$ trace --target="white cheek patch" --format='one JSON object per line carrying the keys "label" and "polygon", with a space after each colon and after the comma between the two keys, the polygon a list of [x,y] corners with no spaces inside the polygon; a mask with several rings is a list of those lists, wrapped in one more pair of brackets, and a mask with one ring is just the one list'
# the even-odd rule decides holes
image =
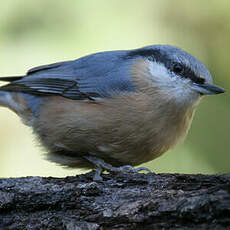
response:
{"label": "white cheek patch", "polygon": [[190,83],[191,83],[189,79],[178,76],[172,72],[171,74],[164,65],[164,64],[157,62],[149,61],[149,73],[150,71],[149,79],[152,85],[153,86],[163,90],[165,94],[170,96],[174,98],[178,103],[186,103],[190,104],[197,100],[197,94],[192,91],[191,88]]}
{"label": "white cheek patch", "polygon": [[166,67],[161,63],[157,62],[149,61],[149,70],[152,76],[154,76],[154,78],[156,78],[162,81],[168,81],[170,77],[170,76]]}
{"label": "white cheek patch", "polygon": [[155,82],[155,84],[157,83],[158,85],[167,86],[167,85],[172,87],[176,82],[177,81],[177,77],[172,74],[170,74],[168,70],[165,66],[164,64],[157,62],[149,61],[149,70],[152,82]]}
{"label": "white cheek patch", "polygon": [[189,83],[189,79],[182,78],[179,76],[178,76],[172,72],[170,73],[168,69],[166,68],[164,64],[157,62],[149,61],[149,67],[150,77],[148,78],[152,78],[150,80],[159,86],[164,86],[170,88],[179,87],[179,88]]}

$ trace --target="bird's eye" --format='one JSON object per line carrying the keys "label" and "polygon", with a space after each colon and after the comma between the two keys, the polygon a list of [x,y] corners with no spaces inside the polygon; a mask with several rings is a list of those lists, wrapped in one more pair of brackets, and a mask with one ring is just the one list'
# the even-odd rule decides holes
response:
{"label": "bird's eye", "polygon": [[177,73],[178,74],[182,73],[184,69],[183,65],[179,63],[175,63],[173,67],[173,72]]}

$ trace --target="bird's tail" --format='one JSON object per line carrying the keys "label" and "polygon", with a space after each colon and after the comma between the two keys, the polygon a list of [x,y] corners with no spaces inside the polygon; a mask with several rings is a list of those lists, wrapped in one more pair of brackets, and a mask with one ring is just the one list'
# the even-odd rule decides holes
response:
{"label": "bird's tail", "polygon": [[[3,89],[4,86],[0,87],[0,105],[0,106],[9,107],[12,105],[13,101],[11,93],[3,90],[1,90],[1,88]],[[19,80],[24,76],[11,76],[7,77],[0,77],[0,81],[9,82],[9,83],[15,81]]]}
{"label": "bird's tail", "polygon": [[0,90],[0,106],[8,107],[8,100],[10,99],[6,99],[10,97],[9,92],[3,91]]}
{"label": "bird's tail", "polygon": [[11,84],[14,84],[14,81],[20,80],[22,77],[19,76],[15,77],[0,77],[0,81],[5,81],[9,82],[9,83],[0,87],[0,106],[8,108],[14,112],[22,119],[23,123],[29,126],[31,126],[34,119],[33,111],[35,113],[36,113],[39,103],[37,99],[38,98],[33,95],[31,95],[25,94],[21,92],[17,92],[17,90],[13,90],[9,89]]}
{"label": "bird's tail", "polygon": [[0,86],[0,106],[9,108],[10,110],[14,112],[21,118],[23,123],[26,125],[31,126],[33,121],[33,114],[27,106],[25,97],[20,93],[14,92],[2,91]]}
{"label": "bird's tail", "polygon": [[0,81],[10,82],[22,79],[24,76],[10,76],[6,77],[0,77]]}

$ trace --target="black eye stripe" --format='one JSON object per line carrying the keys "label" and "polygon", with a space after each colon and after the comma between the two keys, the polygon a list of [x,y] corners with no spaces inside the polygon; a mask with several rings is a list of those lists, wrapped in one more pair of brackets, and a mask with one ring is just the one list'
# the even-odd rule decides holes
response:
{"label": "black eye stripe", "polygon": [[155,61],[164,64],[165,67],[175,73],[175,71],[173,71],[173,66],[174,68],[175,64],[183,66],[183,71],[180,71],[175,74],[182,76],[180,77],[184,78],[188,78],[195,83],[199,84],[203,84],[205,81],[205,79],[201,78],[196,75],[194,71],[191,70],[188,66],[184,65],[181,63],[176,63],[165,53],[161,52],[161,50],[159,49],[153,49],[155,50],[149,49],[139,49],[131,51],[130,51],[126,58],[131,58],[134,56],[141,56],[146,58],[150,60],[151,61]]}
{"label": "black eye stripe", "polygon": [[[184,65],[183,66],[183,71],[182,71],[178,73],[177,74],[184,78],[188,78],[190,79],[194,82],[198,84],[202,84],[206,81],[204,79],[197,76],[196,75],[190,68]],[[181,63],[180,65],[182,65]]]}
{"label": "black eye stripe", "polygon": [[173,72],[178,74],[182,74],[184,70],[184,66],[183,65],[179,63],[175,63],[173,66]]}

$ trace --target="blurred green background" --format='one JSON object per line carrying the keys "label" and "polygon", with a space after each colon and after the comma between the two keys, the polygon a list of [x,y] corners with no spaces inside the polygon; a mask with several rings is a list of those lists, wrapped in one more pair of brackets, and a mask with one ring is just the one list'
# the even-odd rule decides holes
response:
{"label": "blurred green background", "polygon": [[[215,83],[229,90],[230,82],[229,70],[230,52],[230,2],[226,0],[219,1],[213,0],[195,0],[191,1],[177,0],[166,0],[162,1],[156,0],[100,0],[94,1],[86,0],[82,1],[70,0],[66,1],[60,0],[42,0],[38,1],[18,0],[8,0],[0,2],[0,76],[23,75],[29,68],[43,64],[78,58],[84,55],[100,51],[122,49],[131,49],[154,44],[169,44],[179,46],[198,58],[208,67],[214,78]],[[145,165],[156,172],[201,173],[230,173],[230,124],[229,120],[230,114],[230,97],[228,92],[222,95],[205,97],[202,101],[196,112],[191,129],[184,143],[169,151],[161,157]],[[10,177],[34,175],[49,176],[63,176],[81,173],[78,169],[74,170],[68,170],[44,160],[44,153],[35,139],[30,128],[24,126],[14,113],[4,108],[0,108],[0,177]]]}

